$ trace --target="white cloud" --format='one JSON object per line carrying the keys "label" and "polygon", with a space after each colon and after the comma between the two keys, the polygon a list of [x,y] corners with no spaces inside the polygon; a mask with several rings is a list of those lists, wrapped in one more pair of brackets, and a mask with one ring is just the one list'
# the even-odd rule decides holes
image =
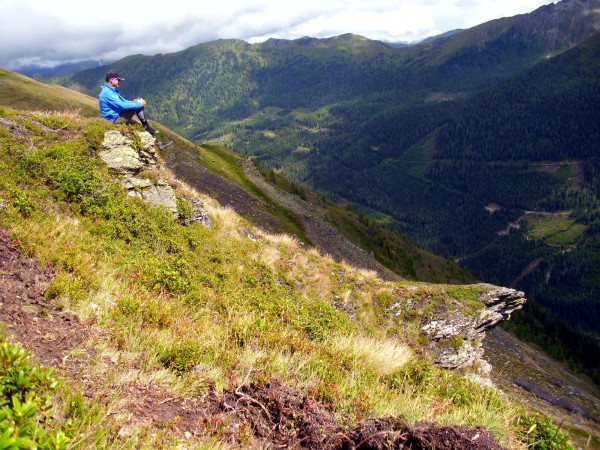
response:
{"label": "white cloud", "polygon": [[162,0],[146,0],[142,2],[71,0],[56,0],[44,2],[37,0],[0,0],[2,11],[0,18],[0,67],[12,69],[31,63],[54,65],[63,62],[91,59],[116,59],[136,53],[150,54],[174,52],[207,41],[223,38],[236,38],[258,43],[270,37],[293,39],[305,36],[326,37],[347,33],[359,34],[369,38],[390,41],[413,41],[458,28],[467,28],[492,19],[530,12],[543,4],[553,3],[547,0],[363,0],[228,0],[201,4],[195,0],[173,0],[167,3]]}

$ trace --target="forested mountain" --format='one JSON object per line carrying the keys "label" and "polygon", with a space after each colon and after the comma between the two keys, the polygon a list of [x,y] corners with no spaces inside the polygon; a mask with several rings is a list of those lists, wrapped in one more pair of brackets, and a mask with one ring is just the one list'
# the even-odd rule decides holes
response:
{"label": "forested mountain", "polygon": [[[236,119],[245,119],[270,107],[283,108],[285,114],[278,114],[278,122],[287,121],[301,125],[312,120],[333,125],[341,120],[356,123],[358,111],[368,117],[375,111],[387,110],[391,105],[402,106],[459,97],[508,75],[516,73],[541,59],[568,49],[600,29],[599,14],[591,10],[598,7],[598,0],[570,0],[542,7],[530,14],[495,20],[450,36],[406,48],[395,48],[383,43],[348,34],[328,39],[303,38],[292,41],[272,39],[261,44],[251,44],[234,40],[221,40],[198,45],[177,53],[153,56],[135,55],[116,62],[110,66],[129,75],[122,88],[131,95],[142,92],[154,102],[156,118],[192,137],[204,138],[205,134]],[[62,83],[96,96],[107,67],[102,67],[63,78]],[[286,113],[298,108],[309,108],[312,115],[300,117]],[[345,116],[346,110],[330,109],[334,106],[348,106],[355,113]],[[344,133],[347,126],[335,130]],[[317,114],[323,106],[327,110]]]}
{"label": "forested mountain", "polygon": [[[540,307],[529,325],[530,337],[579,367],[584,359],[590,371],[598,368],[598,343],[589,337],[589,350],[580,358],[575,352],[577,340],[588,334],[598,336],[598,292],[600,265],[596,260],[599,195],[599,60],[600,0],[566,0],[542,7],[530,14],[495,20],[455,34],[401,49],[350,34],[327,39],[270,40],[259,45],[233,40],[209,42],[173,54],[149,56],[134,55],[110,66],[127,77],[121,89],[127,98],[143,94],[154,117],[194,141],[218,141],[239,152],[259,157],[263,164],[337,201],[350,202],[359,213],[409,237],[417,243],[443,255],[458,258],[483,279],[526,288],[530,297],[549,310]],[[61,77],[61,83],[96,96],[108,66]],[[550,339],[543,329],[565,329],[560,336]],[[565,335],[578,336],[567,346]],[[551,326],[560,317],[560,326]]]}
{"label": "forested mountain", "polygon": [[524,313],[510,326],[522,336],[535,341],[556,357],[568,360],[576,366],[582,364],[597,371],[600,366],[600,353],[596,338],[600,330],[600,267],[598,237],[600,229],[599,151],[600,136],[600,34],[573,49],[537,65],[525,73],[500,83],[465,102],[457,115],[442,126],[435,140],[436,152],[429,167],[430,178],[442,185],[474,196],[480,194],[482,202],[493,205],[488,216],[510,211],[519,216],[508,232],[499,231],[494,239],[463,259],[462,263],[484,279],[519,287],[527,292],[532,300]]}

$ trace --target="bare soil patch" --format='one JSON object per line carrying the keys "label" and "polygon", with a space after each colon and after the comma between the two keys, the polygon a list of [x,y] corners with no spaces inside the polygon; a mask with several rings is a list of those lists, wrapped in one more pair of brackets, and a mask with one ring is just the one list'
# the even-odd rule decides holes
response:
{"label": "bare soil patch", "polygon": [[212,395],[206,400],[208,414],[204,420],[204,426],[213,430],[218,429],[230,442],[241,444],[245,441],[251,447],[269,448],[346,450],[355,449],[435,449],[439,450],[482,449],[502,449],[485,428],[464,426],[443,426],[435,423],[423,422],[407,425],[400,418],[388,417],[367,419],[349,428],[339,426],[333,416],[323,405],[300,393],[283,385],[276,379],[263,386],[245,385],[233,391],[226,391],[220,396]]}
{"label": "bare soil patch", "polygon": [[50,266],[41,267],[35,258],[27,257],[20,252],[16,242],[11,241],[9,233],[0,229],[0,297],[1,311],[0,318],[10,339],[18,342],[31,351],[37,362],[47,366],[58,367],[65,367],[65,359],[70,350],[82,344],[89,337],[88,329],[77,317],[69,313],[55,310],[51,302],[44,298],[44,293],[50,281],[54,276],[54,272]]}

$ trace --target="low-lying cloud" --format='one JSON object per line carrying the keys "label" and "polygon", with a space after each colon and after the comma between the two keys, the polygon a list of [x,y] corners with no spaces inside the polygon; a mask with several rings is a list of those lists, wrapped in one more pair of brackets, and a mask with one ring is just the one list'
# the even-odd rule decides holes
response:
{"label": "low-lying cloud", "polygon": [[389,0],[292,0],[232,0],[202,4],[194,0],[127,2],[112,0],[91,3],[84,0],[55,0],[49,3],[36,0],[4,0],[0,23],[0,67],[16,70],[26,65],[54,66],[62,63],[89,60],[115,60],[133,54],[151,54],[175,52],[203,42],[225,38],[236,38],[251,42],[260,42],[269,38],[292,39],[308,36],[323,38],[346,33],[358,34],[368,38],[392,42],[405,41],[411,42],[458,28],[468,28],[492,19],[530,12],[540,6],[553,2],[546,0]]}

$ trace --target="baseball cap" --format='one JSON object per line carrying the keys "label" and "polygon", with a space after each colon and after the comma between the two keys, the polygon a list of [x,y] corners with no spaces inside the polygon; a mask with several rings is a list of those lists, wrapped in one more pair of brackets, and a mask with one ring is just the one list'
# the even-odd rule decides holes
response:
{"label": "baseball cap", "polygon": [[111,70],[107,74],[106,72],[105,80],[108,81],[112,78],[116,78],[120,81],[122,81],[125,79],[121,77],[120,78],[119,74]]}

